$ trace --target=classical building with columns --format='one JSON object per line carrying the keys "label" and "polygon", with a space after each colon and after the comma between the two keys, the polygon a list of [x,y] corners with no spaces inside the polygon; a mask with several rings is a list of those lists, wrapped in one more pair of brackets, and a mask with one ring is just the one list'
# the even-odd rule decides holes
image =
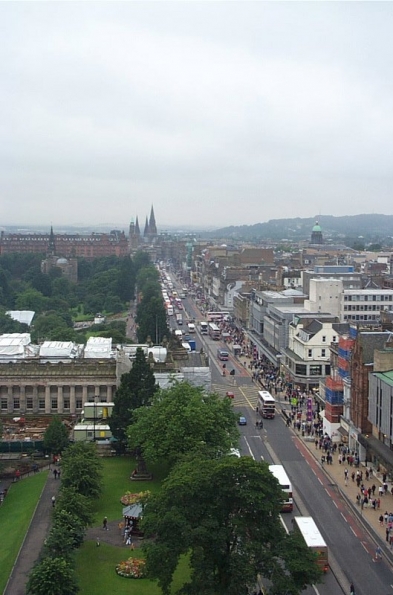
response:
{"label": "classical building with columns", "polygon": [[0,336],[0,414],[7,415],[24,416],[30,414],[70,415],[81,413],[85,402],[98,402],[103,403],[112,402],[122,374],[130,369],[132,365],[131,360],[122,352],[100,349],[95,344],[96,353],[90,349],[88,345],[84,348],[68,342],[52,342],[52,354],[48,352],[47,344],[36,346],[30,343],[28,334]]}

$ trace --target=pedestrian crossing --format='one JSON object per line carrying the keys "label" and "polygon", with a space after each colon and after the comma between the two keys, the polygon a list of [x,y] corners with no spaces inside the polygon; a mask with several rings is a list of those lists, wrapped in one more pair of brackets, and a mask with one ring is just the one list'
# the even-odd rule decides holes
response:
{"label": "pedestrian crossing", "polygon": [[227,384],[217,384],[213,383],[211,387],[212,392],[216,393],[223,397],[226,396],[227,391],[232,392],[234,396],[233,402],[234,406],[242,406],[246,404],[250,405],[254,410],[256,406],[258,398],[258,391],[256,387],[252,385],[247,385],[235,386]]}

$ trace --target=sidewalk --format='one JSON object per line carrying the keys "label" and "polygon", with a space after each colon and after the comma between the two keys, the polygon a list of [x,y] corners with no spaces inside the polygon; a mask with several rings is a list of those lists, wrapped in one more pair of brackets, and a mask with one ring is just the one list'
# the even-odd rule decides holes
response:
{"label": "sidewalk", "polygon": [[31,521],[16,560],[5,589],[2,595],[25,595],[27,582],[29,574],[40,553],[51,524],[52,496],[57,495],[61,481],[54,479],[51,470],[41,472],[49,474],[39,499]]}
{"label": "sidewalk", "polygon": [[[321,465],[321,456],[324,452],[315,447],[315,441],[308,439],[299,432],[292,428],[293,433],[294,432],[318,463],[326,475],[330,478],[332,483],[337,487],[347,504],[355,513],[357,517],[364,525],[373,538],[382,548],[389,561],[393,563],[393,551],[386,539],[386,529],[388,525],[384,522],[382,526],[379,521],[380,514],[393,512],[393,497],[390,492],[392,485],[388,483],[388,493],[379,496],[379,489],[383,484],[381,474],[376,472],[376,470],[369,466],[368,469],[372,469],[372,475],[366,481],[365,472],[366,468],[363,463],[357,468],[354,466],[349,466],[347,462],[340,464],[338,461],[338,453],[333,454],[333,463],[328,465],[325,463]],[[363,478],[362,482],[366,489],[375,485],[376,487],[374,499],[380,499],[380,507],[374,510],[372,506],[362,507],[357,504],[356,496],[360,494],[360,490],[357,486],[355,476],[355,481],[352,480],[351,475],[353,471],[359,470],[363,472]],[[285,418],[286,402],[280,401],[279,400]],[[348,469],[348,479],[346,483],[344,469]]]}

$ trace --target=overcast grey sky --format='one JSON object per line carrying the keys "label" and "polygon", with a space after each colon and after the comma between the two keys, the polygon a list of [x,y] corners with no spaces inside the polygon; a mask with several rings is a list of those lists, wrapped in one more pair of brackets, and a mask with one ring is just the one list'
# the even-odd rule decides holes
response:
{"label": "overcast grey sky", "polygon": [[393,214],[392,186],[393,100],[393,2],[321,2],[30,2],[0,2],[0,224],[115,224],[125,228],[137,214],[142,224],[153,203],[159,229],[169,224],[218,226],[256,223],[282,217],[371,213]]}

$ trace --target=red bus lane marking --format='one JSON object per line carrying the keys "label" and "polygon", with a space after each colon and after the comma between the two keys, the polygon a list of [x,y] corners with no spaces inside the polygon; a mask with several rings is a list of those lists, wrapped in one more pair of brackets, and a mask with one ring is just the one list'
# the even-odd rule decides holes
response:
{"label": "red bus lane marking", "polygon": [[314,457],[297,436],[293,436],[293,440],[296,446],[325,490],[336,507],[340,512],[343,519],[348,523],[349,527],[354,535],[366,551],[366,552],[374,557],[374,549],[373,544],[369,541],[368,536],[362,526],[358,524],[357,518],[352,515],[341,495],[339,495],[328,487],[328,479],[324,472],[322,471]]}

